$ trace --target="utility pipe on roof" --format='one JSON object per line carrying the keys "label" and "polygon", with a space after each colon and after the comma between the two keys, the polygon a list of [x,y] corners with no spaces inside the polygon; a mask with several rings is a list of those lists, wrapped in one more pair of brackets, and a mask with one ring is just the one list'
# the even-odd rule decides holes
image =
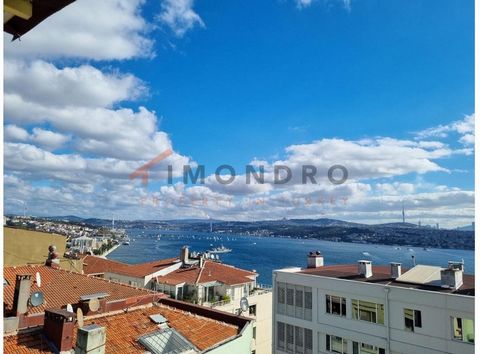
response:
{"label": "utility pipe on roof", "polygon": [[389,306],[389,295],[390,289],[387,285],[384,289],[385,293],[385,321],[387,333],[386,332],[387,343],[386,350],[386,354],[390,354],[390,325]]}

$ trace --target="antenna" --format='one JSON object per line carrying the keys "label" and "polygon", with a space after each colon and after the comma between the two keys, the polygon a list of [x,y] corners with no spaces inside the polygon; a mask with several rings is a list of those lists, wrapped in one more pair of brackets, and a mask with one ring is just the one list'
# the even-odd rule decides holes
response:
{"label": "antenna", "polygon": [[44,302],[44,296],[42,292],[34,292],[30,297],[30,302],[31,306],[36,307],[41,306]]}
{"label": "antenna", "polygon": [[89,310],[93,312],[97,312],[98,311],[100,307],[100,303],[98,299],[97,298],[93,298],[88,301]]}
{"label": "antenna", "polygon": [[249,310],[249,303],[247,297],[242,297],[240,301],[240,307],[242,312],[245,312]]}
{"label": "antenna", "polygon": [[36,272],[36,283],[39,288],[41,287],[41,276],[39,272]]}
{"label": "antenna", "polygon": [[82,309],[80,308],[81,307],[77,308],[77,317],[78,327],[81,328],[84,326],[84,318]]}

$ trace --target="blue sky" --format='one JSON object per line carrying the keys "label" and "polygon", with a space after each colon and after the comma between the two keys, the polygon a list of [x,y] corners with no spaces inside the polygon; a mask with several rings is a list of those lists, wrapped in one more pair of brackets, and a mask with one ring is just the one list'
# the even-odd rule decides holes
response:
{"label": "blue sky", "polygon": [[[267,198],[273,202],[271,210],[255,211],[257,217],[316,217],[320,215],[367,222],[396,220],[396,205],[406,198],[416,219],[453,226],[468,223],[473,219],[473,157],[472,150],[474,99],[474,1],[364,1],[316,0],[250,1],[169,0],[148,2],[115,0],[96,14],[105,17],[100,28],[78,15],[87,1],[73,4],[26,35],[21,42],[6,43],[6,66],[30,72],[30,78],[60,80],[52,85],[52,96],[35,94],[19,87],[15,69],[6,80],[6,180],[12,180],[12,189],[6,184],[6,212],[19,210],[18,198],[8,194],[20,188],[50,194],[70,194],[74,200],[85,199],[83,207],[66,200],[45,212],[40,199],[28,201],[33,213],[58,213],[70,208],[68,214],[112,214],[139,217],[213,217],[240,219],[251,218],[242,198]],[[348,209],[308,210],[277,205],[279,198],[319,193],[293,185],[291,189],[225,190],[207,183],[205,190],[182,185],[172,191],[162,182],[151,183],[148,191],[139,192],[142,186],[125,187],[127,171],[160,153],[157,148],[170,146],[175,152],[175,163],[188,161],[206,165],[208,175],[220,164],[230,164],[240,171],[244,165],[256,159],[273,165],[277,160],[295,164],[311,154],[334,163],[355,165],[349,192],[353,204]],[[163,202],[169,193],[213,195],[218,198],[233,196],[235,206],[205,210],[177,205],[164,211],[139,209],[134,194],[153,193]],[[125,108],[132,109],[131,127],[98,135],[89,123],[78,118],[83,113],[101,125],[118,118],[120,128]],[[385,165],[373,171],[356,164],[358,158],[368,168],[376,154],[391,155]],[[68,88],[73,94],[62,102],[50,103],[56,88]],[[57,171],[55,166],[75,164],[75,175]],[[8,154],[8,146],[25,154],[19,162]],[[108,194],[128,194],[133,201],[117,200]],[[33,154],[46,160],[32,165],[29,158]],[[381,211],[381,193],[390,205]],[[99,92],[84,93],[95,84]],[[77,113],[66,119],[65,110]],[[99,208],[103,202],[113,210]],[[51,137],[56,144],[44,143]],[[145,106],[145,117],[138,112]]]}

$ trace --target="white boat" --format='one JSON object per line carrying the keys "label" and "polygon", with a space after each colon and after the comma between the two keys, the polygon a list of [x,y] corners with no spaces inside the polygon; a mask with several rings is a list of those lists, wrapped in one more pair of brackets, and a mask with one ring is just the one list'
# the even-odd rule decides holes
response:
{"label": "white boat", "polygon": [[125,245],[130,245],[130,240],[129,239],[125,239],[122,244]]}
{"label": "white boat", "polygon": [[213,254],[224,253],[228,253],[232,251],[232,249],[230,249],[222,245],[219,247],[212,248],[211,250],[208,251],[208,252]]}

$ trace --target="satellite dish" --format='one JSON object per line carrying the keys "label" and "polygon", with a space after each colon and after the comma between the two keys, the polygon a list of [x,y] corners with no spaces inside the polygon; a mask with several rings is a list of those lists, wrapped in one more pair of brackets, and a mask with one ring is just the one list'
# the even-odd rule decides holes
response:
{"label": "satellite dish", "polygon": [[39,272],[36,272],[36,283],[39,288],[41,287],[41,276]]}
{"label": "satellite dish", "polygon": [[91,298],[88,303],[89,309],[90,311],[94,312],[98,311],[100,307],[100,303],[98,299],[96,298]]}
{"label": "satellite dish", "polygon": [[73,308],[71,304],[67,304],[66,309],[68,312],[72,312],[73,314],[73,311],[74,313]]}
{"label": "satellite dish", "polygon": [[240,301],[240,307],[242,311],[243,312],[247,312],[249,310],[249,306],[248,299],[246,297],[242,297]]}
{"label": "satellite dish", "polygon": [[33,307],[37,307],[42,305],[44,302],[44,296],[42,292],[35,292],[31,295],[30,299],[30,303]]}
{"label": "satellite dish", "polygon": [[78,326],[79,328],[83,327],[84,323],[84,321],[83,312],[81,308],[79,308],[81,307],[77,308],[77,318]]}

